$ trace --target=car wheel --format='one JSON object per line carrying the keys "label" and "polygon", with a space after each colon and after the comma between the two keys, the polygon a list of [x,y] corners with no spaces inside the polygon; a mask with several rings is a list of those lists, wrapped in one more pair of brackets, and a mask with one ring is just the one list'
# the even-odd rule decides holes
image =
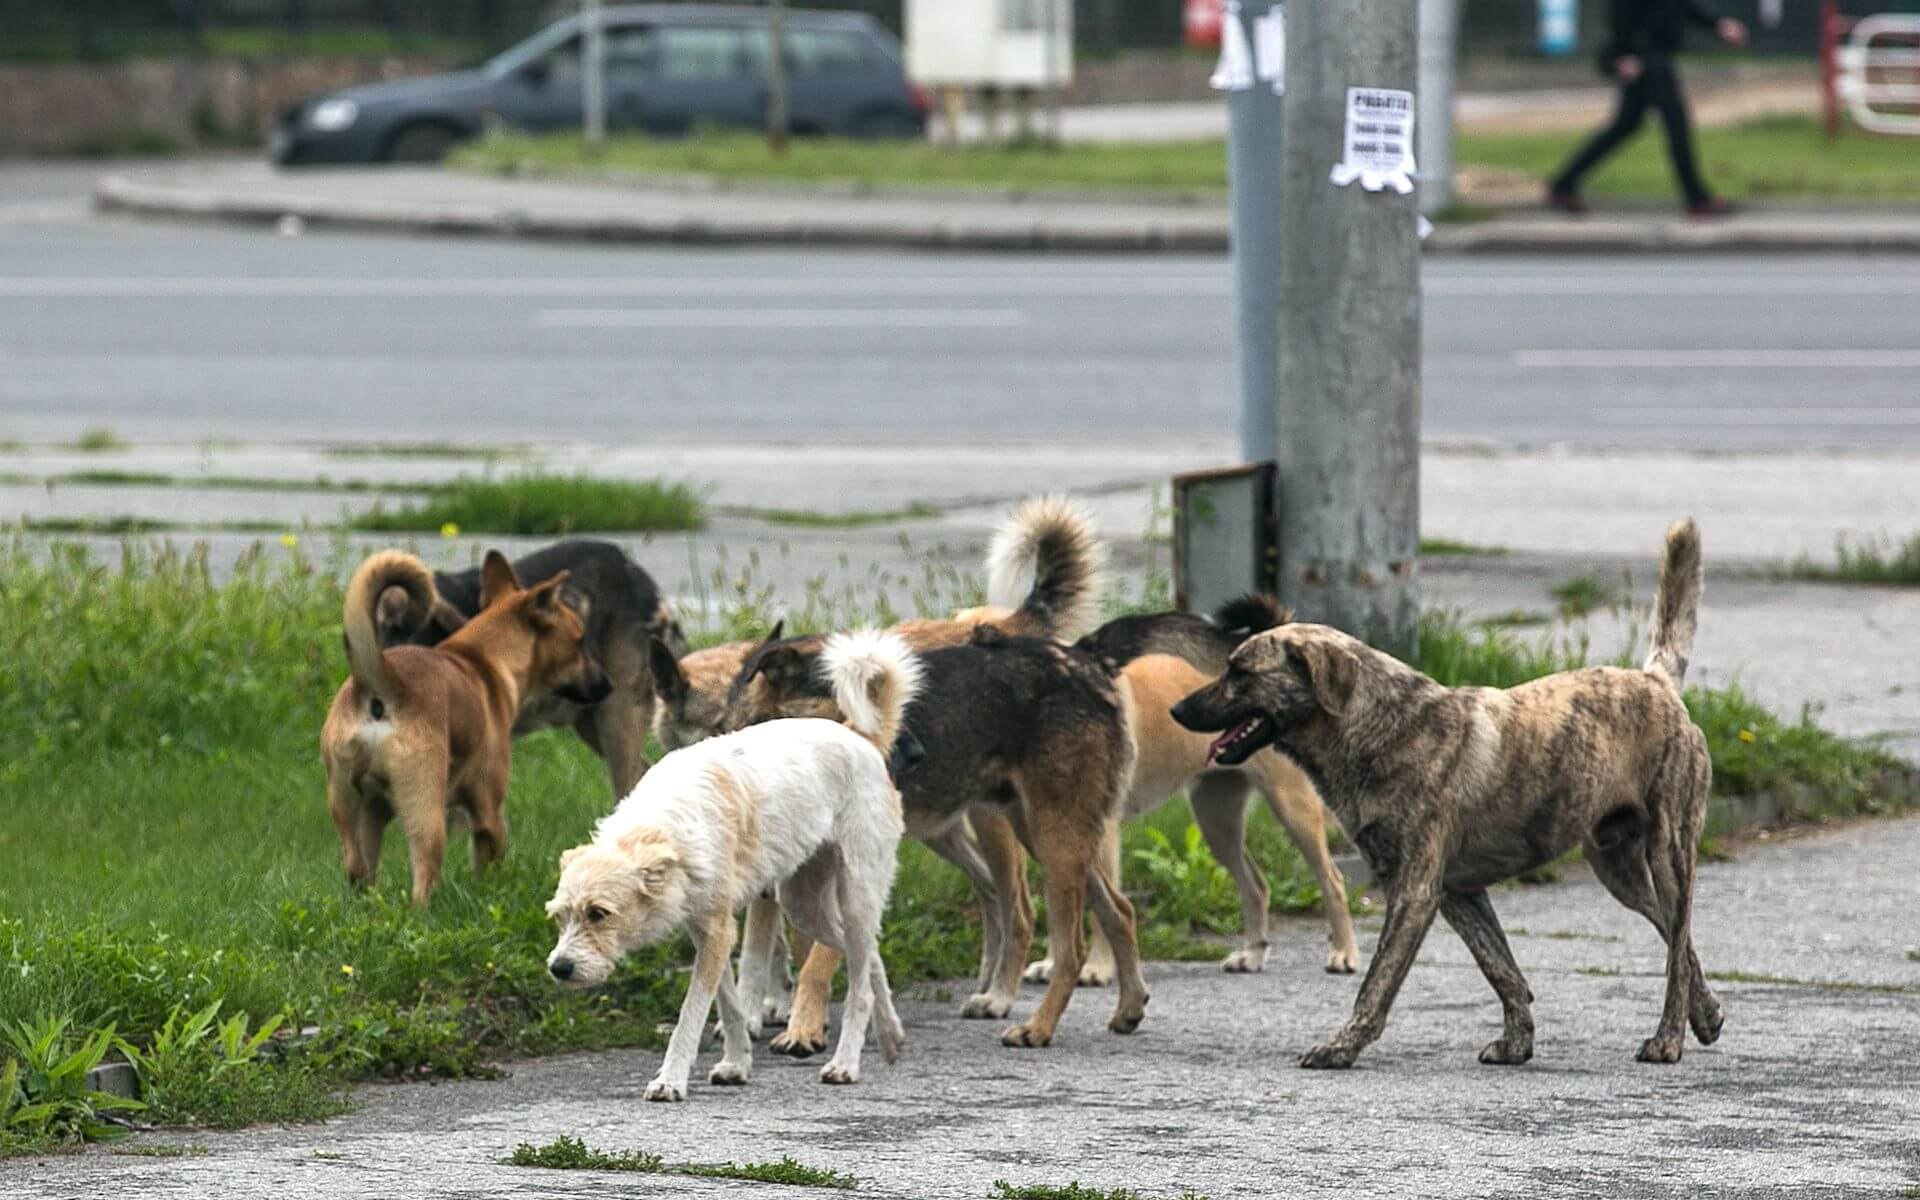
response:
{"label": "car wheel", "polygon": [[408,163],[437,163],[444,158],[456,139],[454,132],[446,126],[432,123],[421,123],[405,127],[388,142],[386,161]]}

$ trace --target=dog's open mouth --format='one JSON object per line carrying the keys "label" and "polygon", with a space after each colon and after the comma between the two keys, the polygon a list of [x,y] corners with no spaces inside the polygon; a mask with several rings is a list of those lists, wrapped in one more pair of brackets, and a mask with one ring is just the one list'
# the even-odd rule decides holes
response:
{"label": "dog's open mouth", "polygon": [[1274,725],[1266,716],[1257,714],[1236,723],[1208,746],[1208,761],[1210,765],[1233,766],[1243,762],[1272,741]]}

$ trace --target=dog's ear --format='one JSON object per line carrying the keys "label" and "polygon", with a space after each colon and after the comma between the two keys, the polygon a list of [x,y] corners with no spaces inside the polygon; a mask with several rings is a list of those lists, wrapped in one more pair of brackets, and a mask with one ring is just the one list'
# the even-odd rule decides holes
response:
{"label": "dog's ear", "polygon": [[656,694],[669,703],[677,703],[683,700],[688,690],[688,681],[670,647],[658,636],[649,640],[649,660],[652,683]]}
{"label": "dog's ear", "polygon": [[467,620],[466,615],[444,600],[436,596],[429,614],[429,623],[439,631],[442,637],[448,636],[462,628]]}
{"label": "dog's ear", "polygon": [[569,582],[559,590],[559,600],[573,611],[585,623],[588,619],[592,609],[592,599],[587,591],[575,584]]}
{"label": "dog's ear", "polygon": [[520,590],[520,584],[511,564],[499,550],[488,550],[483,563],[481,605],[482,609],[489,607],[502,596]]}
{"label": "dog's ear", "polygon": [[568,571],[562,571],[551,578],[540,583],[525,593],[522,603],[528,616],[536,625],[549,626],[558,618],[563,607],[562,591],[569,577]]}
{"label": "dog's ear", "polygon": [[561,855],[559,861],[559,867],[564,872],[568,865],[587,850],[587,846],[577,846],[564,851]]}
{"label": "dog's ear", "polygon": [[754,673],[763,677],[783,696],[804,692],[810,679],[815,660],[795,646],[774,646],[757,657]]}
{"label": "dog's ear", "polygon": [[674,871],[678,869],[679,855],[673,841],[660,830],[643,828],[632,831],[619,840],[618,845],[630,860],[637,888],[644,896],[659,897]]}
{"label": "dog's ear", "polygon": [[1325,713],[1337,720],[1343,718],[1354,691],[1360,666],[1355,655],[1345,647],[1323,641],[1313,641],[1287,643],[1287,655],[1305,677],[1313,689],[1316,703]]}

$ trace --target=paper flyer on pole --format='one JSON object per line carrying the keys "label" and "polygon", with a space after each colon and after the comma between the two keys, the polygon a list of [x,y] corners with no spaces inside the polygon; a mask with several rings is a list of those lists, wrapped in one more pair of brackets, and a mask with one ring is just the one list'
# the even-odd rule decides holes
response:
{"label": "paper flyer on pole", "polygon": [[1364,190],[1377,192],[1389,188],[1402,196],[1413,191],[1413,176],[1416,169],[1413,150],[1414,96],[1410,91],[1359,87],[1347,88],[1343,158],[1330,172],[1331,183],[1344,187],[1358,180]]}

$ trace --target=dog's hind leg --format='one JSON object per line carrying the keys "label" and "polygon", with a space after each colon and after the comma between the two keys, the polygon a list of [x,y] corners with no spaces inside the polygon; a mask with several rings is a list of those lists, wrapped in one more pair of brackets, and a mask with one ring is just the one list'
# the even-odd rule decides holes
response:
{"label": "dog's hind leg", "polygon": [[1502,1038],[1483,1047],[1479,1056],[1481,1063],[1515,1065],[1523,1063],[1532,1058],[1534,1027],[1529,1007],[1533,996],[1512,956],[1512,952],[1485,890],[1464,893],[1446,893],[1440,901],[1440,911],[1466,945],[1502,1003],[1504,1028]]}
{"label": "dog's hind leg", "polygon": [[[1644,837],[1636,821],[1629,829],[1618,820],[1611,823],[1603,822],[1600,830],[1583,841],[1582,854],[1597,878],[1622,905],[1646,918],[1659,934],[1664,945],[1669,943],[1669,921],[1655,896],[1649,873]],[[1718,1038],[1723,1021],[1721,1010],[1700,969],[1696,955],[1690,964],[1693,982],[1688,1016],[1695,1034],[1702,1044],[1710,1044]]]}
{"label": "dog's hind leg", "polygon": [[1115,1033],[1129,1034],[1139,1026],[1149,999],[1139,953],[1134,909],[1121,890],[1116,879],[1106,872],[1107,864],[1103,863],[1089,875],[1088,898],[1093,910],[1096,929],[1102,932],[1114,956],[1114,972],[1119,984],[1119,997],[1108,1028]]}
{"label": "dog's hind leg", "polygon": [[1002,1044],[1012,1047],[1042,1047],[1048,1045],[1073,994],[1085,955],[1084,921],[1087,885],[1097,861],[1100,830],[1076,828],[1070,818],[1071,797],[1036,796],[1023,803],[1024,842],[1040,863],[1045,877],[1049,945],[1054,968],[1045,995],[1031,1018],[1002,1032]]}
{"label": "dog's hind leg", "polygon": [[342,846],[344,870],[350,883],[356,887],[367,887],[376,882],[382,834],[386,823],[378,805],[360,793],[349,778],[350,768],[329,765],[329,810]]}
{"label": "dog's hind leg", "polygon": [[[687,1083],[708,1015],[730,967],[735,931],[735,917],[723,907],[704,916],[700,925],[691,930],[697,952],[688,988],[660,1070],[644,1091],[645,1100],[671,1102],[685,1100]],[[744,1035],[744,1024],[738,1032]]]}
{"label": "dog's hind leg", "polygon": [[[1009,927],[1017,922],[1016,905],[1001,884],[1005,849],[1001,843],[1002,830],[1009,839],[1013,833],[1002,818],[978,810],[969,817],[980,838],[978,844],[967,836],[965,822],[956,822],[924,839],[927,846],[965,873],[974,892],[982,918],[982,949],[976,992],[963,1003],[962,1018],[1003,1018],[1011,1008],[1016,994],[1019,965],[1024,964],[1025,946],[1021,946],[1014,969],[1016,983],[1003,984],[1007,961],[1014,954]],[[1012,850],[1025,863],[1015,838]]]}
{"label": "dog's hind leg", "polygon": [[1343,875],[1333,861],[1327,845],[1325,807],[1304,774],[1276,754],[1261,754],[1264,770],[1255,782],[1271,810],[1316,876],[1329,927],[1329,951],[1325,966],[1327,973],[1348,974],[1357,971],[1359,956]]}
{"label": "dog's hind leg", "polygon": [[1269,948],[1267,937],[1270,892],[1262,872],[1246,851],[1244,834],[1248,799],[1248,778],[1239,772],[1209,771],[1194,777],[1187,790],[1194,819],[1216,860],[1227,870],[1236,883],[1242,905],[1243,945],[1221,962],[1224,970],[1232,974],[1263,971]]}
{"label": "dog's hind leg", "polygon": [[427,765],[415,765],[393,771],[390,782],[394,808],[401,818],[406,834],[412,878],[411,899],[414,907],[426,907],[442,870],[447,832],[447,782],[444,762]]}
{"label": "dog's hind leg", "polygon": [[873,967],[878,959],[877,929],[868,923],[867,915],[854,911],[860,906],[847,902],[848,884],[843,873],[836,883],[843,902],[836,905],[831,928],[817,928],[820,937],[839,942],[846,958],[848,985],[838,1043],[832,1058],[820,1071],[821,1082],[832,1084],[853,1084],[859,1080],[860,1062],[869,1025],[874,1016],[875,975]]}
{"label": "dog's hind leg", "polygon": [[471,865],[476,876],[504,856],[507,844],[508,828],[505,813],[505,788],[488,781],[466,789],[466,805],[472,817]]}
{"label": "dog's hind leg", "polygon": [[832,982],[841,964],[842,955],[834,948],[817,939],[817,931],[809,928],[807,932],[816,935],[795,983],[792,1006],[785,1030],[770,1041],[769,1048],[776,1053],[803,1058],[825,1049]]}
{"label": "dog's hind leg", "polygon": [[644,752],[645,739],[652,720],[652,693],[649,687],[639,703],[619,690],[584,711],[575,721],[574,728],[583,741],[601,757],[608,773],[616,800],[623,798],[633,790],[649,765]]}
{"label": "dog's hind leg", "polygon": [[776,900],[767,894],[752,900],[747,912],[739,966],[739,990],[742,1001],[747,1007],[747,1025],[749,1036],[756,1039],[760,1036],[767,1010],[772,1005],[767,1001],[776,938],[785,920]]}
{"label": "dog's hind leg", "polygon": [[1649,797],[1649,828],[1644,850],[1668,945],[1667,991],[1660,1021],[1653,1037],[1644,1042],[1636,1057],[1645,1062],[1678,1062],[1683,1052],[1684,1026],[1698,1007],[1706,1009],[1708,1032],[1718,1037],[1720,1009],[1707,987],[1691,938],[1691,909],[1696,860],[1696,846],[1710,782],[1710,765],[1703,745],[1696,745],[1694,755],[1669,757]]}
{"label": "dog's hind leg", "polygon": [[[1302,1068],[1350,1068],[1361,1050],[1379,1037],[1388,1013],[1438,910],[1440,886],[1440,847],[1430,842],[1415,846],[1380,844],[1376,852],[1395,860],[1397,867],[1388,883],[1388,896],[1382,931],[1348,1022],[1333,1038],[1310,1049],[1299,1062]],[[1377,845],[1393,835],[1383,830],[1374,837]]]}
{"label": "dog's hind leg", "polygon": [[[1080,986],[1105,987],[1114,980],[1116,967],[1115,952],[1102,923],[1096,919],[1090,927],[1087,958],[1080,972],[1078,982]],[[1109,821],[1103,834],[1100,851],[1102,864],[1109,877],[1117,883],[1121,877],[1120,827],[1118,821]],[[1036,961],[1026,968],[1023,977],[1026,982],[1045,983],[1050,982],[1053,966],[1052,959],[1048,957]],[[1097,894],[1090,881],[1088,894],[1090,899]]]}

